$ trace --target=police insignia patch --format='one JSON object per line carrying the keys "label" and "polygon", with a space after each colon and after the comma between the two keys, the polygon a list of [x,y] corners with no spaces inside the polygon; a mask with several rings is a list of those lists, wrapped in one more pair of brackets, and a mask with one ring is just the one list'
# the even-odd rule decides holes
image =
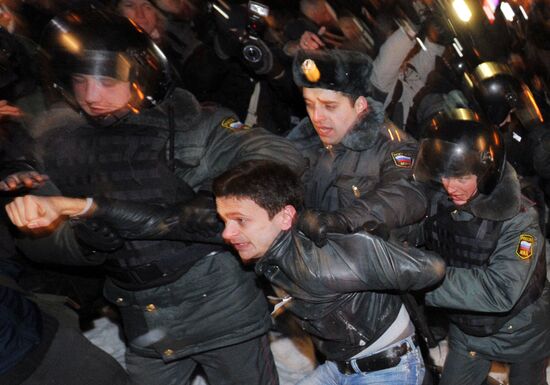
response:
{"label": "police insignia patch", "polygon": [[533,249],[535,241],[535,239],[532,235],[526,234],[521,234],[519,240],[516,250],[516,254],[522,259],[527,259],[531,257],[533,253]]}
{"label": "police insignia patch", "polygon": [[250,127],[239,121],[233,117],[229,117],[225,119],[221,122],[221,126],[226,129],[230,130],[232,132],[236,132],[249,129]]}
{"label": "police insignia patch", "polygon": [[413,157],[411,154],[403,152],[392,152],[391,155],[394,162],[397,167],[404,168],[412,168],[413,164]]}

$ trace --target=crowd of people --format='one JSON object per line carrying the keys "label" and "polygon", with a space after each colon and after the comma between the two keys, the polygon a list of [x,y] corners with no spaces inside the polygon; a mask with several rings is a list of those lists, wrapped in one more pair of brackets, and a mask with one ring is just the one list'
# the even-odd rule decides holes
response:
{"label": "crowd of people", "polygon": [[[486,384],[492,361],[508,364],[510,385],[545,385],[550,348],[550,287],[547,276],[546,246],[550,182],[550,134],[547,129],[550,106],[548,44],[550,3],[544,0],[515,2],[469,2],[469,19],[455,1],[285,0],[258,1],[126,0],[69,1],[38,0],[25,2],[7,1],[0,4],[0,196],[3,208],[0,223],[0,384],[119,384],[132,385],[189,384],[199,370],[210,385],[278,385],[279,379],[270,344],[270,332],[298,333],[315,346],[317,367],[298,381],[299,385],[419,384]],[[107,308],[119,322],[126,346],[124,367],[82,335],[83,324],[96,316]],[[427,351],[445,339],[450,347],[443,368],[435,368]]]}

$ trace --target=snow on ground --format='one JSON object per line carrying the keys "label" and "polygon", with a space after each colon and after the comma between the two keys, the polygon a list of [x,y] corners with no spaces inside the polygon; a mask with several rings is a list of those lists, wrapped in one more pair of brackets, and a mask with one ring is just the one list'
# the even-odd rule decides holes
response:
{"label": "snow on ground", "polygon": [[[271,346],[280,378],[280,385],[293,385],[314,369],[314,354],[312,344],[306,339],[290,339],[278,333],[271,333]],[[93,343],[114,357],[125,368],[124,357],[125,347],[118,325],[105,316],[94,320],[94,327],[83,334]],[[436,365],[441,367],[447,352],[447,341],[442,341],[439,346],[430,350],[430,354]],[[502,384],[507,384],[507,370],[505,366],[494,362],[490,376]],[[192,385],[208,385],[204,379],[199,376],[194,380]],[[550,366],[547,370],[547,380],[550,384]]]}

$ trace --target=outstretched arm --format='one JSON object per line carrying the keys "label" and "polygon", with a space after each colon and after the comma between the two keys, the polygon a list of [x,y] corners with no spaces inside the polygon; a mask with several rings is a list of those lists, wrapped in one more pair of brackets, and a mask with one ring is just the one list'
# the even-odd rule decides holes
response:
{"label": "outstretched arm", "polygon": [[60,196],[46,197],[28,195],[23,197],[18,197],[5,207],[11,221],[20,228],[35,229],[53,228],[66,217],[74,217],[75,227],[78,236],[85,239],[89,239],[89,232],[100,233],[110,237],[114,235],[127,239],[165,239],[189,241],[222,243],[219,233],[221,226],[215,210],[213,199],[203,196],[199,196],[185,203],[169,207],[157,205],[98,198],[90,205],[89,200],[82,198],[72,198]]}

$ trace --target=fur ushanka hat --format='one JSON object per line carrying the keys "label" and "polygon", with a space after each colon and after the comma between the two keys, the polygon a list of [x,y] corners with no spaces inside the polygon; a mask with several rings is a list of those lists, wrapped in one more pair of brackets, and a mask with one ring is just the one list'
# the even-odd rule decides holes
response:
{"label": "fur ushanka hat", "polygon": [[308,51],[300,50],[295,56],[293,64],[293,76],[295,84],[300,87],[328,89],[345,93],[356,97],[361,96],[370,96],[371,92],[370,76],[372,68],[372,59],[367,55],[356,51],[336,50],[322,50]]}

